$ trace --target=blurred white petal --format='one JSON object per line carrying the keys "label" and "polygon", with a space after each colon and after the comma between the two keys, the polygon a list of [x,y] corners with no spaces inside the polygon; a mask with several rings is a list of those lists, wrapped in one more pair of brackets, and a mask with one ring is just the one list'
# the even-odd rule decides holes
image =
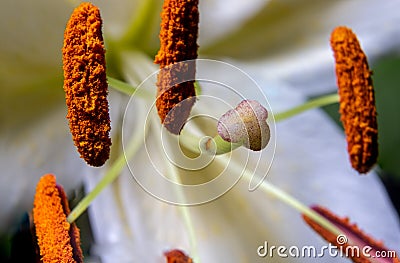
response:
{"label": "blurred white petal", "polygon": [[[378,239],[383,240],[389,248],[395,249],[400,240],[400,230],[396,214],[385,191],[376,175],[372,172],[366,176],[361,176],[353,171],[349,163],[344,135],[321,110],[314,110],[277,125],[277,146],[275,158],[271,170],[266,179],[296,197],[307,205],[318,204],[326,206],[339,215],[349,217],[368,233]],[[234,188],[221,197],[209,203],[185,208],[189,211],[195,231],[196,250],[202,262],[263,262],[267,259],[257,256],[257,248],[266,241],[272,246],[312,246],[321,247],[327,244],[304,223],[299,212],[258,189],[254,192],[249,192],[247,183],[242,179]],[[127,169],[107,195],[109,200],[97,199],[92,207],[91,218],[95,226],[95,236],[99,237],[95,250],[106,262],[136,262],[137,258],[151,262],[158,262],[166,250],[177,248],[182,249],[190,255],[196,253],[190,245],[189,231],[182,217],[180,208],[157,199],[139,187]],[[265,92],[274,111],[280,111],[299,104],[305,99],[296,89],[269,80],[255,70],[254,76]],[[134,168],[135,177],[150,178],[156,173],[148,159],[148,154],[143,147],[131,163]],[[284,258],[274,257],[274,262],[319,262],[321,258]],[[162,149],[152,152],[155,163],[163,165]],[[196,177],[208,177],[213,170],[208,169],[197,172]],[[326,256],[323,262],[347,262],[347,260]],[[150,137],[148,143],[158,145],[157,140]],[[220,75],[226,72],[213,70],[212,74]],[[155,131],[148,136],[159,136]],[[261,158],[261,164],[268,161]],[[229,101],[229,96],[222,99]]]}
{"label": "blurred white petal", "polygon": [[222,0],[218,1],[208,0],[199,1],[200,9],[200,26],[199,24],[200,31],[199,36],[200,34],[199,43],[201,47],[203,44],[206,46],[232,33],[243,25],[252,15],[256,14],[258,10],[270,0],[250,0],[246,1],[236,0]]}
{"label": "blurred white petal", "polygon": [[0,231],[7,231],[14,223],[19,221],[19,217],[26,211],[32,210],[32,204],[37,182],[42,175],[49,173],[54,173],[57,177],[57,183],[63,185],[67,192],[80,186],[82,182],[81,179],[85,174],[93,172],[79,156],[73,144],[69,130],[67,121],[65,117],[66,111],[58,109],[53,112],[46,115],[46,118],[38,118],[29,125],[25,125],[22,129],[2,132],[0,140],[1,155],[0,162],[1,175],[0,180],[1,189],[0,194],[1,205],[0,216]]}
{"label": "blurred white petal", "polygon": [[[267,4],[262,13],[258,15],[259,19],[240,29],[234,39],[227,39],[217,46],[211,45],[210,49],[204,49],[207,55],[235,57],[246,59],[251,59],[248,70],[262,68],[264,76],[281,81],[286,81],[297,88],[302,90],[308,95],[316,95],[337,89],[334,73],[333,57],[329,42],[331,32],[336,26],[345,25],[353,29],[358,36],[361,44],[371,63],[378,57],[393,52],[400,52],[400,30],[398,26],[400,19],[397,11],[400,6],[400,1],[355,0],[349,1],[288,1],[273,5],[274,1],[270,1],[271,8]],[[292,7],[293,11],[276,17],[274,11],[282,12],[283,7]],[[293,9],[296,5],[299,9]],[[257,26],[252,28],[251,24]]]}

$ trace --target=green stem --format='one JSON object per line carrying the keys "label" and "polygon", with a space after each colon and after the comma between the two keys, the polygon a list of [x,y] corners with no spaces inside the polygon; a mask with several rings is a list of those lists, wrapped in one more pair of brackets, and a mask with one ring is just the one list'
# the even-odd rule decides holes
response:
{"label": "green stem", "polygon": [[274,117],[276,122],[278,122],[286,119],[301,113],[307,110],[315,108],[320,107],[339,102],[339,98],[338,94],[330,94],[328,95],[327,95],[310,100],[303,104],[283,112],[275,114]]}
{"label": "green stem", "polygon": [[204,151],[210,154],[214,155],[214,154],[218,155],[222,155],[223,154],[228,153],[243,145],[242,143],[233,143],[225,141],[221,136],[217,135],[214,138],[206,140],[203,140],[201,144],[200,143],[200,148]]}
{"label": "green stem", "polygon": [[325,218],[296,199],[292,196],[278,188],[272,184],[266,181],[262,181],[264,182],[260,186],[260,190],[261,190],[274,196],[293,208],[297,210],[301,213],[307,216],[320,225],[329,231],[336,236],[342,233],[338,228]]}
{"label": "green stem", "polygon": [[202,89],[201,84],[197,81],[195,81],[194,84],[195,92],[196,96],[198,96],[202,95]]}
{"label": "green stem", "polygon": [[110,168],[103,177],[97,184],[93,190],[85,196],[71,212],[67,218],[68,222],[71,223],[75,221],[88,207],[97,196],[110,184],[118,177],[122,170],[125,166],[127,161],[134,156],[141,146],[144,134],[144,129],[139,129],[137,133],[133,137],[129,143],[129,147],[126,149],[125,154],[121,154],[115,161]]}
{"label": "green stem", "polygon": [[111,77],[107,76],[107,80],[110,86],[116,90],[120,92],[129,96],[133,95],[133,94],[137,95],[142,98],[147,99],[153,99],[153,97],[151,93],[146,91],[142,89],[138,89],[134,87],[129,84]]}
{"label": "green stem", "polygon": [[243,145],[242,143],[234,143],[228,142],[223,139],[218,135],[213,138],[209,137],[205,137],[201,138],[192,134],[186,130],[183,130],[179,138],[180,142],[188,149],[194,153],[198,154],[205,153],[211,155],[221,155],[230,152]]}
{"label": "green stem", "polygon": [[[338,235],[342,233],[337,227],[325,218],[289,194],[280,189],[267,181],[263,181],[259,187],[260,190],[273,196],[295,209],[301,213],[307,216],[326,229],[332,233]],[[229,164],[229,165],[232,170],[242,170],[243,168],[239,163],[234,162],[230,159],[228,160],[225,155],[220,157],[215,159],[215,160],[223,162],[224,166]],[[251,180],[253,176],[253,172],[252,172],[247,169],[245,169],[243,173],[243,178],[250,184]]]}
{"label": "green stem", "polygon": [[124,45],[132,47],[146,47],[147,44],[152,32],[153,31],[148,29],[152,27],[148,25],[155,21],[155,17],[159,15],[158,7],[160,2],[156,0],[147,0],[141,2],[141,5],[136,13],[133,17],[134,18],[125,32],[120,42]]}
{"label": "green stem", "polygon": [[116,79],[109,76],[107,76],[107,80],[110,86],[116,90],[120,92],[129,96],[133,95],[135,93],[136,89],[136,88],[122,81]]}

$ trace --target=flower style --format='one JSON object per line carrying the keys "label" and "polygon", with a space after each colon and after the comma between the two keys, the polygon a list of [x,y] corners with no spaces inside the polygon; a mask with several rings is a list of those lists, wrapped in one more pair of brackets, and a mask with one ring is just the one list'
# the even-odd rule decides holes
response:
{"label": "flower style", "polygon": [[244,100],[233,110],[231,110],[224,114],[219,120],[217,125],[218,133],[223,139],[229,142],[237,143],[242,142],[245,147],[255,151],[260,151],[266,147],[270,139],[270,129],[266,121],[268,117],[268,112],[258,101],[248,101]]}
{"label": "flower style", "polygon": [[[275,244],[305,245],[318,244],[319,240],[303,224],[298,212],[281,204],[277,199],[260,190],[248,192],[248,181],[241,180],[227,193],[216,200],[199,206],[186,207],[170,205],[154,198],[147,193],[132,179],[131,171],[123,168],[113,186],[105,189],[90,206],[89,214],[96,242],[91,252],[101,257],[103,262],[133,262],[138,258],[147,262],[163,262],[163,252],[176,248],[181,249],[196,262],[266,262],[256,254],[256,248],[265,240]],[[319,111],[313,111],[284,122],[277,124],[277,149],[274,162],[267,179],[306,204],[314,203],[317,195],[323,204],[352,218],[361,218],[360,226],[374,232],[374,237],[383,238],[390,248],[398,241],[398,224],[392,208],[373,173],[361,183],[351,176],[346,166],[346,157],[342,152],[341,135]],[[125,110],[126,97],[114,91],[109,91],[110,115],[113,128],[111,134],[114,144],[110,160],[101,168],[89,168],[81,161],[70,146],[70,135],[61,122],[65,113],[65,108],[40,122],[38,118],[26,129],[27,135],[17,146],[6,144],[5,150],[14,156],[13,161],[22,159],[21,163],[5,170],[6,176],[55,170],[58,178],[67,181],[69,185],[76,186],[76,177],[84,181],[89,191],[96,188],[97,183],[120,161],[118,152],[123,115]],[[105,44],[107,48],[107,68],[111,75],[128,82],[135,87],[154,70],[151,59],[158,47],[157,32],[152,29],[152,17],[158,17],[161,6],[157,0],[141,1],[142,7],[134,1],[124,2],[98,2],[104,20]],[[275,113],[302,102],[304,98],[299,90],[291,87],[288,83],[276,82],[262,73],[267,68],[256,63],[237,60],[231,62],[250,72],[267,94]],[[145,147],[140,139],[131,158],[127,158],[133,173],[150,179],[156,172],[148,163],[147,150],[154,156],[154,162],[161,164],[159,168],[165,174],[170,174],[171,170],[162,153],[159,130],[154,116],[150,115]],[[220,23],[215,23],[211,16],[201,20],[199,41],[203,55],[228,54],[229,49],[211,48],[216,36],[211,36],[208,24],[220,24],[228,17],[226,8],[219,9],[218,4],[205,1],[199,5],[200,15],[207,16],[217,11]],[[52,10],[49,15],[55,21],[53,35],[62,31],[72,6],[47,8],[48,1],[37,0],[34,4],[44,3],[45,10]],[[178,169],[179,176],[192,175],[186,184],[203,182],[221,168],[216,164],[202,170],[191,172]],[[135,116],[124,120],[128,128],[124,135],[143,133],[143,109],[138,102],[136,106]],[[232,42],[230,46],[237,44],[236,52],[244,56],[249,51],[265,55],[251,40]],[[251,18],[250,13],[258,9],[250,10],[247,1],[245,6],[237,1],[239,8],[235,18],[242,22]],[[193,112],[204,109],[222,116],[226,109],[202,107],[200,99],[193,107]],[[56,45],[55,57],[59,56],[59,50],[62,45],[61,37],[48,43],[40,38],[39,45]],[[217,96],[234,106],[239,103],[222,90]],[[236,149],[232,160],[236,163],[241,162],[243,153],[248,153],[247,149]],[[273,258],[278,262],[309,262],[309,259],[285,259]],[[270,2],[262,10],[278,11],[275,0]],[[128,23],[133,6],[138,13],[132,23]],[[372,206],[378,214],[386,217],[368,216]],[[256,164],[257,158],[251,152],[249,159],[251,165]],[[40,88],[33,87],[27,90],[45,90],[48,85],[38,84]],[[205,133],[215,130],[216,126],[204,125]],[[299,15],[310,6],[305,4],[304,9],[295,9]],[[54,99],[54,104],[64,105],[62,99]],[[25,148],[33,142],[32,154]],[[325,257],[324,262],[335,262],[338,260]],[[230,168],[231,174],[237,174],[239,169]],[[12,196],[7,188],[3,190],[7,197]],[[263,28],[275,23],[261,23]],[[182,130],[182,137],[187,128],[190,132],[191,125]],[[267,157],[261,157],[260,163],[266,162]],[[65,2],[51,3],[49,5],[61,5]],[[264,50],[276,52],[265,45]],[[240,22],[230,23],[240,28]],[[11,209],[4,205],[5,214]],[[238,48],[246,42],[246,48]],[[52,61],[51,66],[56,67],[57,63]],[[143,95],[139,90],[135,97]],[[54,141],[61,142],[55,148]],[[6,156],[3,162],[11,162]],[[62,23],[57,26],[58,16]],[[248,16],[239,16],[247,11]],[[284,27],[279,35],[285,34]],[[16,148],[25,150],[14,152]],[[322,10],[335,10],[330,7]],[[219,39],[226,37],[221,33]],[[275,64],[274,68],[283,69]],[[29,70],[38,70],[38,66]],[[53,101],[47,98],[45,103]],[[121,167],[126,165],[123,159]],[[290,21],[290,14],[285,17]],[[234,0],[228,3],[233,6]],[[44,60],[36,59],[37,63]]]}
{"label": "flower style", "polygon": [[54,175],[48,174],[42,177],[38,183],[34,200],[33,217],[36,235],[42,262],[46,263],[55,262],[63,262],[67,263],[79,262],[83,262],[82,251],[80,247],[80,235],[79,230],[74,223],[71,224],[67,222],[67,216],[70,212],[66,195],[62,187],[56,184],[56,179]]}

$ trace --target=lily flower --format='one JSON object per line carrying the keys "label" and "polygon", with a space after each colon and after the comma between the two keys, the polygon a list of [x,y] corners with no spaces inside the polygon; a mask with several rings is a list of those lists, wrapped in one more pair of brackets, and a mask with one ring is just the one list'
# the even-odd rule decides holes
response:
{"label": "lily flower", "polygon": [[[316,4],[312,1],[294,1],[283,4],[278,1],[228,1],[205,1],[200,3],[199,58],[223,59],[234,65],[208,60],[197,60],[197,78],[205,77],[214,83],[200,82],[199,100],[194,104],[192,111],[198,119],[189,118],[182,131],[183,142],[163,129],[158,116],[154,115],[157,69],[152,62],[159,43],[157,39],[162,7],[160,1],[93,1],[102,13],[107,58],[110,86],[134,94],[130,97],[111,89],[109,95],[112,146],[109,161],[101,168],[88,167],[80,158],[73,145],[66,118],[66,109],[62,91],[61,50],[66,21],[77,4],[40,0],[34,2],[21,0],[12,4],[7,2],[2,10],[2,32],[7,38],[0,48],[1,61],[2,107],[1,165],[3,173],[0,195],[2,202],[0,229],[5,230],[28,205],[26,196],[33,195],[32,185],[42,173],[54,172],[61,183],[71,189],[84,182],[89,194],[103,190],[90,204],[89,213],[95,241],[91,253],[102,258],[102,262],[162,262],[169,251],[177,249],[198,262],[266,262],[256,251],[265,241],[276,246],[320,246],[324,244],[304,224],[299,212],[281,201],[303,207],[316,202],[357,220],[359,225],[391,248],[398,248],[400,233],[398,219],[385,191],[373,170],[364,178],[357,177],[348,163],[344,135],[320,110],[314,110],[275,124],[270,117],[271,139],[263,152],[252,152],[242,147],[222,157],[207,159],[207,155],[195,151],[189,138],[216,134],[217,120],[244,99],[257,100],[272,114],[288,109],[304,102],[306,94],[287,80],[289,75],[301,75],[304,56],[311,50],[321,51],[322,46],[309,45],[314,39],[328,41],[331,28],[357,17],[358,1]],[[323,52],[327,56],[309,65],[307,71],[322,63],[326,67],[333,67],[331,50],[327,44]],[[317,9],[320,16],[312,19],[324,22],[315,35],[307,32],[311,16]],[[294,32],[306,32],[307,41],[296,49],[290,43],[297,43]],[[275,262],[311,262],[318,259],[275,257]],[[213,87],[222,77],[232,89]],[[264,71],[275,68],[280,80]],[[366,1],[363,6],[375,7],[375,1]],[[323,262],[339,262],[327,255]],[[284,64],[287,57],[292,58],[290,67]],[[371,33],[366,24],[364,36]],[[342,11],[351,8],[352,16]],[[196,186],[210,186],[196,191]],[[113,180],[112,187],[103,188]],[[330,21],[321,18],[329,14]],[[244,69],[252,78],[235,66]],[[256,56],[259,61],[248,61]],[[69,218],[76,217],[73,210]]]}

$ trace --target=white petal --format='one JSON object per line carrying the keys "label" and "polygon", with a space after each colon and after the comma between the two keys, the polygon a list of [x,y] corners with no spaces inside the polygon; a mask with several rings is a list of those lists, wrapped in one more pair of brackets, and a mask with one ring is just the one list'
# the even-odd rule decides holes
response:
{"label": "white petal", "polygon": [[[261,51],[258,59],[252,64],[252,68],[262,69],[265,76],[281,81],[286,81],[302,90],[308,95],[314,95],[333,91],[337,88],[334,72],[334,63],[333,54],[329,45],[330,33],[337,26],[344,25],[350,27],[357,35],[363,49],[371,62],[383,55],[399,51],[400,35],[400,30],[398,26],[400,19],[396,11],[400,6],[400,1],[387,1],[383,2],[374,0],[353,0],[351,1],[336,1],[334,8],[323,9],[310,15],[304,22],[293,20],[292,24],[299,23],[304,30],[296,33],[295,37],[301,37],[301,41],[294,41],[282,43],[283,49],[270,50],[270,55],[264,57]],[[282,38],[289,33],[283,30],[280,34]],[[251,48],[251,41],[247,47]]]}
{"label": "white petal", "polygon": [[[372,172],[365,176],[361,176],[355,171],[351,167],[348,157],[346,142],[343,132],[320,110],[312,110],[277,125],[277,134],[278,138],[276,154],[269,179],[307,204],[320,204],[326,206],[339,215],[348,216],[364,230],[379,240],[383,240],[388,247],[395,248],[400,241],[400,230],[396,213],[384,187],[376,174]],[[279,111],[290,106],[298,105],[305,99],[291,87],[264,85],[267,97],[269,93],[272,103],[272,107]],[[280,104],[285,100],[285,105]],[[382,220],[386,221],[383,225]]]}
{"label": "white petal", "polygon": [[[248,192],[248,184],[242,180],[230,191],[223,196],[207,204],[186,208],[190,215],[197,245],[195,248],[190,246],[190,232],[179,207],[165,203],[151,196],[140,188],[126,170],[116,187],[106,196],[115,201],[110,203],[96,199],[92,219],[97,226],[96,236],[101,236],[97,252],[105,259],[129,262],[145,258],[150,261],[159,260],[166,249],[180,248],[190,255],[198,254],[202,262],[265,262],[266,258],[260,258],[257,254],[257,248],[267,242],[272,246],[315,246],[319,248],[327,244],[303,222],[299,212],[258,189],[254,192]],[[400,231],[395,213],[385,191],[374,173],[361,177],[352,170],[349,164],[343,135],[331,121],[317,109],[279,124],[276,137],[278,138],[275,160],[267,179],[308,205],[319,204],[327,206],[336,213],[342,216],[348,216],[363,229],[378,239],[382,239],[388,247],[393,248],[400,240]],[[150,181],[160,172],[164,174],[167,170],[162,155],[163,148],[149,153],[143,148],[131,163],[135,177]],[[258,74],[257,76],[274,109],[279,110],[301,103],[303,97],[294,89],[268,82]],[[283,259],[275,257],[274,262],[317,262],[321,259],[295,258]],[[205,169],[197,172],[195,178],[207,178],[214,170]],[[326,255],[323,262],[347,262],[347,259],[332,258]],[[155,136],[160,136],[153,130],[148,143],[160,146]],[[227,72],[209,68],[215,76],[221,76]],[[221,98],[229,102],[231,98],[222,91]],[[114,211],[115,217],[107,219],[107,211]],[[153,181],[155,189],[162,191],[157,181]],[[251,94],[248,85],[243,85],[243,90]],[[209,111],[224,112],[217,108],[210,108]],[[153,156],[153,163],[149,162],[148,153]],[[189,193],[185,198],[191,198],[197,193]],[[154,165],[159,166],[160,171],[154,170]],[[260,163],[266,162],[263,158]]]}
{"label": "white petal", "polygon": [[200,47],[203,43],[206,45],[234,32],[238,28],[261,8],[266,2],[271,1],[259,0],[242,1],[240,0],[222,0],[218,1],[205,0],[199,1],[200,9],[200,31],[199,36]]}
{"label": "white petal", "polygon": [[20,129],[7,131],[3,132],[0,138],[1,155],[0,162],[0,168],[2,172],[0,179],[1,190],[0,193],[1,206],[0,217],[0,230],[5,230],[16,224],[23,213],[28,212],[32,209],[33,199],[37,183],[40,177],[48,173],[52,173],[56,175],[58,184],[63,185],[67,193],[73,189],[78,188],[82,183],[81,178],[87,174],[95,171],[95,168],[89,168],[84,161],[80,159],[73,143],[65,116],[66,110],[64,108],[55,110],[53,113],[48,114],[45,118],[38,118],[30,123],[20,127]]}

